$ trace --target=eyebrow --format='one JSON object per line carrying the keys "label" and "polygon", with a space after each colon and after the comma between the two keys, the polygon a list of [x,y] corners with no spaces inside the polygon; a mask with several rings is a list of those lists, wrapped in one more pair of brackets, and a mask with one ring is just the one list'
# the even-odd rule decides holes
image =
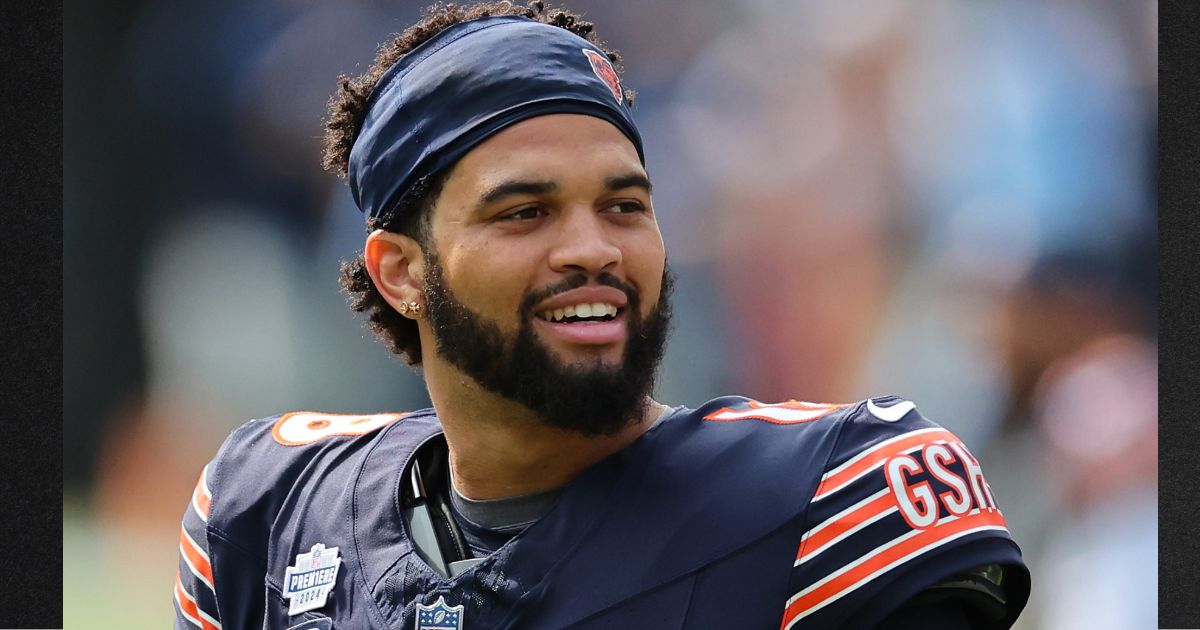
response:
{"label": "eyebrow", "polygon": [[652,190],[652,184],[646,176],[640,173],[631,173],[623,175],[609,178],[605,180],[605,187],[612,191],[620,190],[625,188],[636,187],[645,189],[649,194]]}
{"label": "eyebrow", "polygon": [[[560,188],[554,181],[509,181],[498,185],[489,190],[480,198],[479,205],[484,206],[489,205],[505,197],[512,195],[538,195],[556,192]],[[652,184],[645,175],[638,173],[630,173],[623,175],[607,178],[604,182],[605,187],[610,191],[614,191],[632,187],[644,188],[649,193],[652,189]]]}
{"label": "eyebrow", "polygon": [[505,197],[512,195],[524,194],[537,195],[558,191],[558,185],[550,181],[510,181],[498,185],[491,189],[480,198],[479,206],[488,205]]}

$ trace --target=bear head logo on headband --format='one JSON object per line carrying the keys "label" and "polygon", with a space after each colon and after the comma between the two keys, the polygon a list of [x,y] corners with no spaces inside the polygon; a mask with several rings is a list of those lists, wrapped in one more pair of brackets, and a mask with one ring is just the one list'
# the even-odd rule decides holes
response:
{"label": "bear head logo on headband", "polygon": [[607,85],[618,103],[623,103],[623,96],[617,73],[608,58],[597,52],[586,48],[581,50],[587,57],[594,73],[599,78]]}

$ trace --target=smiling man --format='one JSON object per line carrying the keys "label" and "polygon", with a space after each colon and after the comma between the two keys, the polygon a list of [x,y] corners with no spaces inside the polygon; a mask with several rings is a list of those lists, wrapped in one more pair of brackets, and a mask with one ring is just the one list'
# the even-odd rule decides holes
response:
{"label": "smiling man", "polygon": [[1029,577],[977,461],[955,436],[920,416],[911,402],[888,396],[847,405],[760,402],[730,395],[694,407],[662,405],[650,397],[669,329],[671,280],[640,137],[614,62],[585,21],[537,3],[438,7],[383,49],[367,74],[344,82],[331,104],[325,163],[345,176],[370,229],[361,257],[343,266],[343,285],[386,346],[422,369],[434,407],[420,411],[359,415],[294,412],[250,422],[233,433],[201,475],[183,522],[180,571],[175,586],[177,627],[226,628],[833,628],[1007,628],[1028,598]]}

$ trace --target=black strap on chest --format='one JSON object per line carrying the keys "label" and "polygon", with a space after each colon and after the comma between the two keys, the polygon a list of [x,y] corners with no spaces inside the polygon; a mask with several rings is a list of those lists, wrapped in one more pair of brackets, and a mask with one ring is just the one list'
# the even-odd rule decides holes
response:
{"label": "black strap on chest", "polygon": [[409,467],[405,470],[401,487],[401,506],[408,532],[418,555],[432,568],[444,577],[452,577],[474,564],[471,552],[449,506],[447,485],[448,473],[448,451],[443,437],[436,437],[423,444],[411,459]]}

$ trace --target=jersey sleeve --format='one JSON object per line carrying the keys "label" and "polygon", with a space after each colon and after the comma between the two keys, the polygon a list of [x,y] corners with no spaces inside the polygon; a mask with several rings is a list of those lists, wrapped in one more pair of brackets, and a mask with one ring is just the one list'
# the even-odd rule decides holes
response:
{"label": "jersey sleeve", "polygon": [[918,592],[955,574],[989,565],[999,565],[1004,573],[1007,615],[996,627],[1010,627],[1028,598],[1028,573],[979,462],[954,434],[921,416],[911,402],[892,398],[865,401],[847,413],[805,515],[805,530],[797,550],[781,628],[871,627]]}
{"label": "jersey sleeve", "polygon": [[222,628],[216,604],[213,570],[210,557],[206,527],[212,497],[207,482],[208,465],[202,472],[194,490],[183,518],[179,536],[179,565],[174,586],[174,599],[176,612],[175,629],[200,628],[207,630]]}
{"label": "jersey sleeve", "polygon": [[[369,443],[378,430],[410,414],[388,413],[361,415],[295,411],[248,422],[232,432],[200,475],[183,516],[179,544],[180,559],[174,590],[177,629],[263,628],[268,607],[281,601],[278,582],[273,582],[268,564],[274,561],[276,579],[284,574],[277,565],[295,550],[280,548],[289,545],[292,538],[279,530],[297,521],[295,510],[303,512],[319,487],[342,488],[346,479],[331,472],[338,463],[349,461],[352,449]],[[337,474],[348,474],[354,467],[346,466]]]}
{"label": "jersey sleeve", "polygon": [[244,485],[237,481],[220,483],[221,474],[229,459],[245,448],[241,441],[247,433],[262,432],[263,421],[253,421],[231,434],[212,461],[202,469],[183,516],[179,537],[179,564],[174,586],[175,628],[181,630],[261,627],[265,595],[263,579],[266,563],[265,553],[255,551],[253,543],[237,540],[230,533],[229,523],[219,522],[214,513],[215,506]]}

